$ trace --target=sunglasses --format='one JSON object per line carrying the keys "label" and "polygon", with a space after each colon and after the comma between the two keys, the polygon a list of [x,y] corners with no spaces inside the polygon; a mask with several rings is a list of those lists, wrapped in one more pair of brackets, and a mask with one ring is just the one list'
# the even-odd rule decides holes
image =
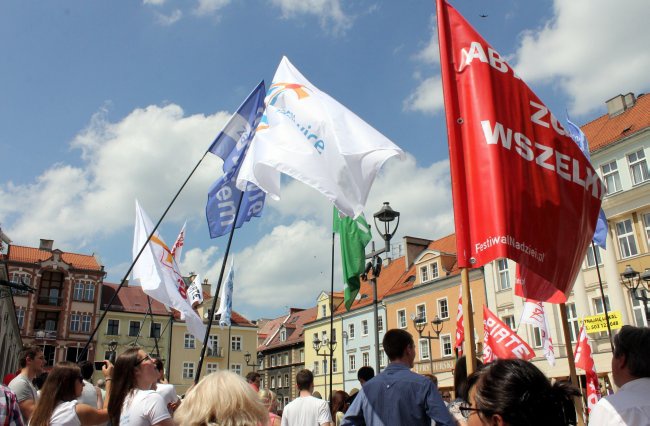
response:
{"label": "sunglasses", "polygon": [[137,361],[136,360],[135,366],[137,366],[141,364],[143,362],[147,360],[151,360],[152,358],[148,355],[145,356],[145,357]]}
{"label": "sunglasses", "polygon": [[460,412],[465,419],[469,419],[470,416],[472,412],[478,412],[476,413],[483,411],[483,410],[476,408],[471,407],[469,403],[465,402],[463,402],[458,407]]}

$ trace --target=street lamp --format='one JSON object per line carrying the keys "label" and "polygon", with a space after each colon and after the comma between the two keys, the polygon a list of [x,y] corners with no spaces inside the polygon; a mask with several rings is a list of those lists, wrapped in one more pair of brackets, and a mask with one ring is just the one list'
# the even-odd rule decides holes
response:
{"label": "street lamp", "polygon": [[[330,340],[325,336],[322,341],[315,334],[312,344],[315,351],[318,356],[323,356],[325,362],[328,356],[329,356],[331,360],[333,352],[336,348],[337,344],[336,340]],[[324,387],[326,393],[327,390],[327,372],[323,371],[325,379],[325,383]],[[329,392],[329,396],[331,399],[332,389],[332,381],[330,381]],[[325,349],[322,354],[320,351],[321,348]],[[327,393],[323,398],[327,399]],[[331,365],[328,367],[331,369]]]}
{"label": "street lamp", "polygon": [[251,353],[247,351],[244,356],[245,360],[247,366],[251,366],[253,367],[253,371],[260,365],[263,358],[263,354],[261,353],[257,353],[256,360],[256,364],[254,361],[251,365],[250,361],[251,359]]}
{"label": "street lamp", "polygon": [[429,343],[428,347],[428,351],[430,366],[430,373],[433,374],[433,364],[431,344],[431,340],[438,340],[442,331],[443,321],[437,314],[435,317],[430,323],[433,330],[436,335],[432,337],[429,330],[427,330],[427,336],[422,336],[422,334],[427,325],[426,319],[422,316],[416,316],[414,313],[411,317],[414,326],[418,333],[420,339],[427,339]]}
{"label": "street lamp", "polygon": [[[627,265],[624,271],[621,275],[623,284],[629,291],[632,297],[637,300],[644,302],[646,321],[650,323],[650,309],[648,302],[650,299],[647,295],[647,291],[650,291],[650,268],[646,268],[644,272],[640,274],[629,265]],[[641,290],[640,295],[636,290]]]}

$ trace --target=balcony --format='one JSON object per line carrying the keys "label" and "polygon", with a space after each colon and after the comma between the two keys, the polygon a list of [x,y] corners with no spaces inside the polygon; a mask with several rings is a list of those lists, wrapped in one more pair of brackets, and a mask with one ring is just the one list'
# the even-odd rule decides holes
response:
{"label": "balcony", "polygon": [[38,340],[55,340],[57,337],[57,331],[43,330],[34,330],[34,338]]}
{"label": "balcony", "polygon": [[213,347],[207,347],[206,354],[206,356],[211,357],[219,358],[223,358],[223,347],[219,346],[215,346]]}
{"label": "balcony", "polygon": [[61,297],[51,296],[39,296],[37,300],[37,304],[41,305],[50,306],[62,307],[63,305],[63,300],[65,300]]}

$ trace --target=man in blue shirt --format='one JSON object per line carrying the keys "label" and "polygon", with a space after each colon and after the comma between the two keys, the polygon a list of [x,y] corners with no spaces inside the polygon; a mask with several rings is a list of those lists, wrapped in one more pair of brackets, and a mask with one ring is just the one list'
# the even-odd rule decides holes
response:
{"label": "man in blue shirt", "polygon": [[365,384],[348,410],[340,426],[368,425],[373,426],[417,425],[430,426],[433,419],[437,425],[455,426],[455,422],[451,417],[434,383],[422,376],[409,370],[414,366],[415,352],[414,340],[409,332],[399,329],[392,329],[387,332],[383,340],[383,347],[391,363],[381,373]]}

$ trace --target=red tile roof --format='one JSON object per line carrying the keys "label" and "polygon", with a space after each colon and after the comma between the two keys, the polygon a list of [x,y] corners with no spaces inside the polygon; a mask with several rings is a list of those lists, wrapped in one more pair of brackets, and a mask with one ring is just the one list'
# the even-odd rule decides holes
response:
{"label": "red tile roof", "polygon": [[[269,342],[259,346],[257,351],[260,351],[282,347],[305,341],[303,334],[305,324],[310,322],[316,319],[317,311],[317,307],[315,307],[299,311],[292,310],[289,316],[285,315],[271,321],[275,322],[280,319],[283,320],[270,332],[269,337],[273,336]],[[280,333],[276,332],[284,323],[287,327],[287,334],[285,342],[280,340]]]}
{"label": "red tile roof", "polygon": [[[110,308],[111,311],[133,313],[146,313],[148,309],[147,295],[142,290],[140,286],[128,286],[124,285],[117,294],[117,296]],[[107,283],[103,283],[101,295],[101,309],[105,310],[108,304],[119,286],[119,284]],[[163,304],[151,298],[152,313],[155,315],[170,315]]]}
{"label": "red tile roof", "polygon": [[581,127],[588,140],[591,153],[614,143],[623,138],[628,137],[650,126],[650,95],[640,95],[633,106],[625,111],[613,117],[605,114]]}
{"label": "red tile roof", "polygon": [[457,253],[456,246],[456,237],[455,233],[430,242],[427,249],[438,251],[442,253],[453,254]]}
{"label": "red tile roof", "polygon": [[[14,245],[10,245],[6,257],[8,261],[27,263],[38,263],[52,258],[54,252],[30,247]],[[61,252],[61,259],[68,264],[77,269],[92,270],[102,271],[102,268],[93,255],[88,255],[66,252]]]}

